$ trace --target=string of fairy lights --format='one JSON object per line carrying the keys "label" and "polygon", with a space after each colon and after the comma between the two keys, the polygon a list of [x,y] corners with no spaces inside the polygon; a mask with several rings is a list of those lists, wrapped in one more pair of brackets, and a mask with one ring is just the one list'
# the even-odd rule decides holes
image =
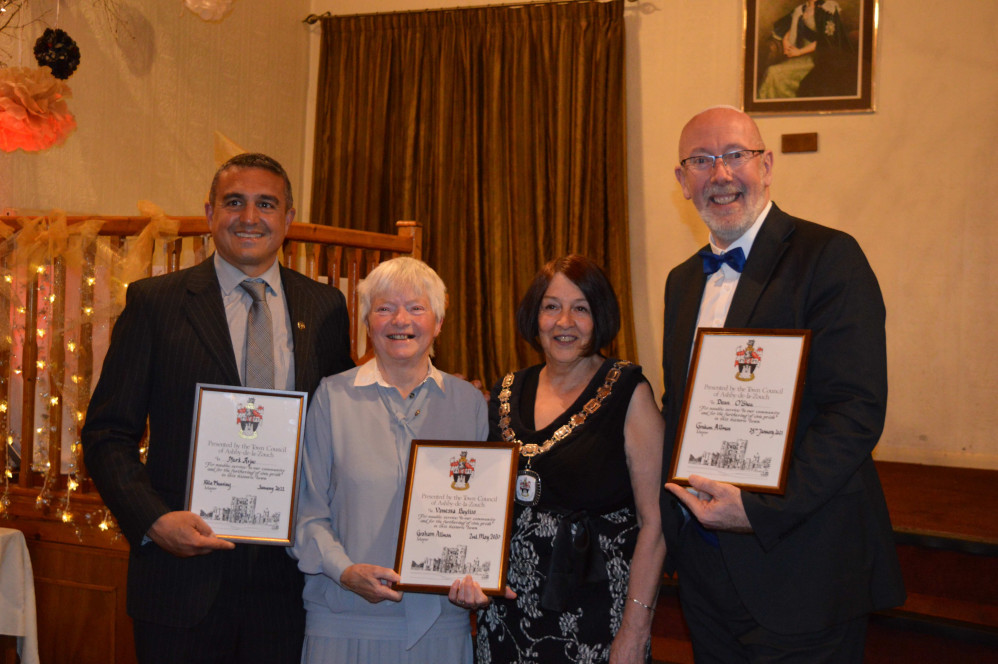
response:
{"label": "string of fairy lights", "polygon": [[[40,513],[65,523],[82,540],[85,528],[121,535],[109,510],[96,500],[81,504],[73,499],[85,481],[80,436],[90,392],[101,362],[92,349],[106,343],[114,320],[123,307],[126,284],[151,270],[151,249],[156,240],[169,239],[170,232],[157,227],[170,222],[160,213],[138,237],[116,249],[104,239],[96,237],[101,221],[67,225],[65,215],[55,212],[44,217],[23,220],[21,229],[0,242],[0,306],[0,342],[0,429],[6,437],[0,491],[0,518],[10,518],[14,494],[24,495],[24,483],[15,491],[17,474],[25,467],[20,461],[22,453],[30,450],[30,472],[40,477],[41,485],[28,481],[29,491],[36,491],[34,505]],[[21,423],[31,418],[31,427],[20,424],[20,432],[11,423]],[[139,454],[144,462],[148,451],[144,442]],[[26,432],[32,439],[27,446],[22,439]],[[134,260],[139,253],[146,258]]]}

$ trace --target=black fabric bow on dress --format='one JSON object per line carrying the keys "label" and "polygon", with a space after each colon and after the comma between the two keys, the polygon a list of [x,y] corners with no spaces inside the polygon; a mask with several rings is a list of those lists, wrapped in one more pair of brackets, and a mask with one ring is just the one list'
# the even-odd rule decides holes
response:
{"label": "black fabric bow on dress", "polygon": [[586,511],[578,511],[565,516],[559,523],[554,540],[551,560],[540,602],[541,607],[547,610],[564,611],[568,606],[569,601],[575,590],[584,585],[608,580],[606,567],[599,544],[597,531]]}

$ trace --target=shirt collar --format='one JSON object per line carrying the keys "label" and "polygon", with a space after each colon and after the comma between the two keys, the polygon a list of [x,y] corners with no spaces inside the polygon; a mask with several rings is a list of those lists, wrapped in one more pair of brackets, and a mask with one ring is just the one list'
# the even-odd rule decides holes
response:
{"label": "shirt collar", "polygon": [[763,221],[769,213],[773,204],[770,199],[750,228],[739,238],[725,249],[723,250],[716,246],[712,234],[709,238],[710,246],[713,253],[718,254],[741,247],[747,260],[751,248],[758,233]]}
{"label": "shirt collar", "polygon": [[[375,384],[385,387],[395,389],[395,387],[389,384],[380,371],[378,367],[376,358],[372,358],[364,364],[359,367],[354,382],[355,386],[365,386]],[[432,363],[432,361],[428,361],[428,370],[425,382],[431,380],[437,385],[441,392],[445,392],[444,385],[443,374]]]}
{"label": "shirt collar", "polygon": [[227,261],[216,251],[214,255],[214,267],[223,296],[228,296],[243,281],[249,279],[260,279],[266,283],[271,291],[276,294],[281,285],[279,261],[275,260],[268,270],[257,277],[250,277]]}

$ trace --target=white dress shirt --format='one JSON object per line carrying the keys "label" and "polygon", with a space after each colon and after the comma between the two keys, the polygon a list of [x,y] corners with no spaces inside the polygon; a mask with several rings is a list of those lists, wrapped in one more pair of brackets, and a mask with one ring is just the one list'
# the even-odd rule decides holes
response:
{"label": "white dress shirt", "polygon": [[[697,328],[718,328],[723,327],[741,274],[724,262],[719,270],[708,278],[701,302],[697,324]],[[773,202],[769,201],[751,227],[740,237],[723,251],[717,247],[712,236],[709,238],[711,250],[716,254],[741,247],[747,260],[753,243],[763,221],[772,207]]]}

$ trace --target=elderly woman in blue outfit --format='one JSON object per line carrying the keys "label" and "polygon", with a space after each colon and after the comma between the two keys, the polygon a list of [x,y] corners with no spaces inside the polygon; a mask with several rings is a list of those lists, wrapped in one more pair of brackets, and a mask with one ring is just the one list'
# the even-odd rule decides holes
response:
{"label": "elderly woman in blue outfit", "polygon": [[382,263],[360,284],[360,314],[367,326],[376,357],[359,367],[324,379],[315,394],[306,423],[303,484],[294,552],[306,577],[304,599],[307,615],[303,662],[432,664],[472,662],[470,622],[467,602],[440,595],[398,592],[392,585],[400,580],[393,569],[410,446],[412,439],[485,440],[488,433],[487,406],[482,394],[469,383],[436,369],[431,362],[433,340],[440,332],[444,317],[445,285],[426,263],[402,256]]}

